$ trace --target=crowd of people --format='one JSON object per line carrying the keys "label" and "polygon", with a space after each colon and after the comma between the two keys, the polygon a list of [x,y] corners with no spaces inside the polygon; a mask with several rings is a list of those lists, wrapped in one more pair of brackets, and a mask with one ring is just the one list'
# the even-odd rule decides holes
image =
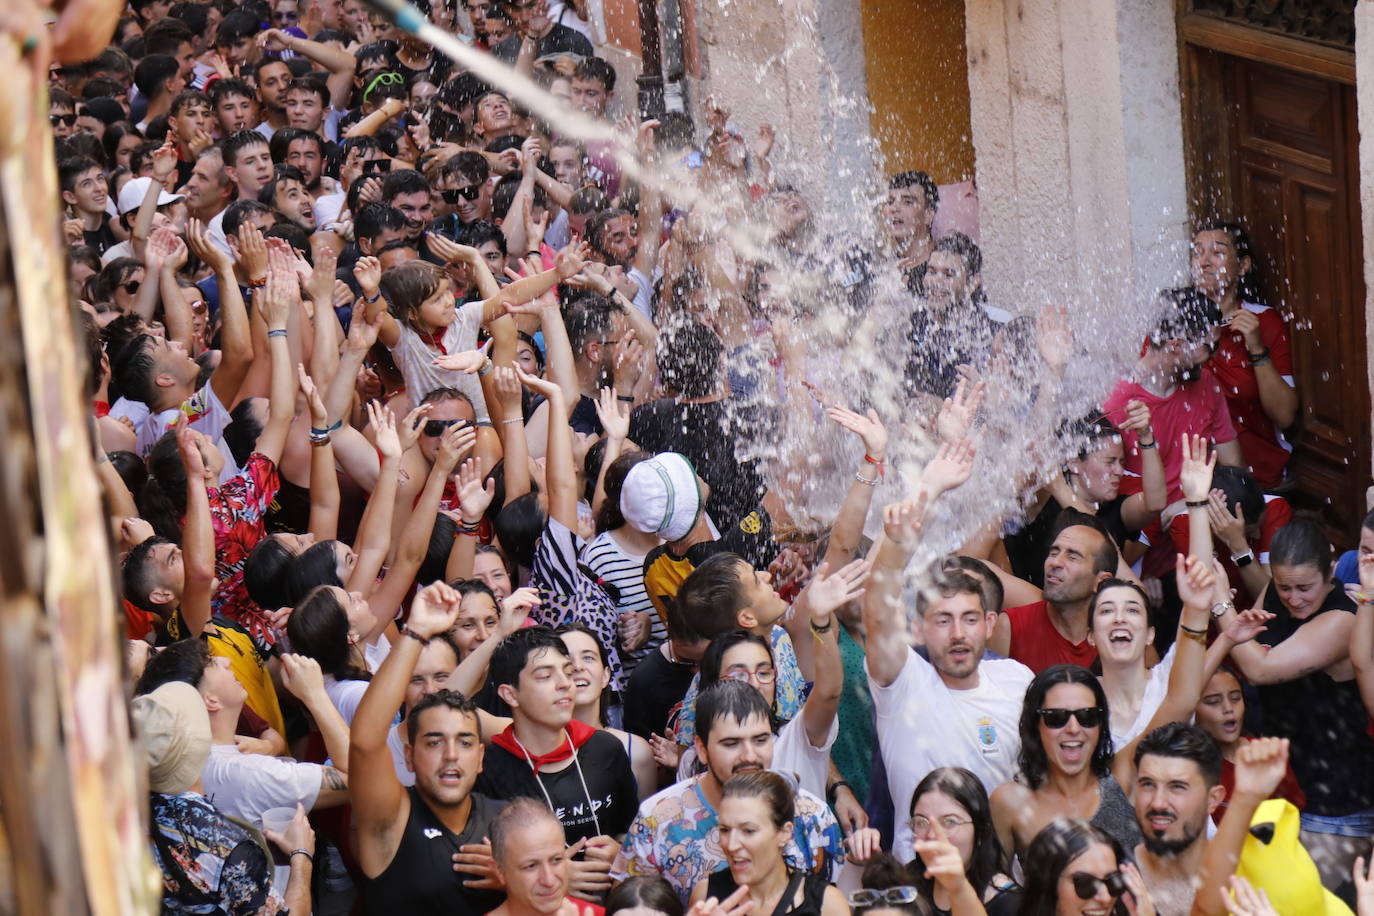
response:
{"label": "crowd of people", "polygon": [[[86,346],[96,470],[108,506],[138,730],[148,767],[150,847],[161,872],[163,912],[701,916],[894,914],[1374,914],[1368,861],[1374,825],[1374,513],[1338,561],[1323,521],[1293,511],[1286,439],[1299,407],[1284,316],[1261,302],[1249,238],[1238,222],[1200,225],[1191,239],[1191,284],[1162,293],[1137,362],[1086,417],[1055,416],[1055,386],[1084,350],[1061,309],[1000,310],[987,301],[975,221],[940,219],[941,188],[921,171],[891,175],[872,245],[827,236],[805,196],[772,161],[771,127],[748,139],[713,102],[700,129],[683,113],[617,124],[622,142],[583,142],[377,16],[360,0],[131,0],[110,44],[85,63],[54,65],[49,86],[73,300]],[[626,101],[582,0],[431,0],[421,12],[545,88],[567,110],[609,125]],[[1043,429],[1051,470],[1027,459],[1014,512],[962,520],[967,542],[944,554],[925,535],[946,493],[979,486],[975,458],[1000,444],[991,402]],[[830,356],[807,332],[830,313],[899,356],[901,409],[817,383]],[[760,442],[841,443],[833,518],[798,513]],[[918,476],[890,468],[889,430],[926,443]],[[749,215],[760,243],[737,251],[718,230]]]}

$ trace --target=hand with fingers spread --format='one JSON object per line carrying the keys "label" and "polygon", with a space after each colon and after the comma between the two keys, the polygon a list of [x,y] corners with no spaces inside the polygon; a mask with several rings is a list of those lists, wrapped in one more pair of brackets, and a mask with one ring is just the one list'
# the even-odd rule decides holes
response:
{"label": "hand with fingers spread", "polygon": [[470,452],[476,441],[476,427],[471,424],[454,424],[445,429],[440,439],[440,447],[435,459],[435,467],[443,472],[446,476],[452,473],[464,455]]}
{"label": "hand with fingers spread", "polygon": [[1225,628],[1224,633],[1227,639],[1236,645],[1241,645],[1250,641],[1266,631],[1268,622],[1277,616],[1260,608],[1251,608],[1237,613],[1235,617]]}
{"label": "hand with fingers spread", "polygon": [[268,249],[262,233],[252,221],[245,221],[240,226],[237,235],[239,246],[239,262],[246,276],[255,284],[261,282],[266,276],[268,265]]}
{"label": "hand with fingers spread", "polygon": [[303,285],[306,294],[312,302],[322,305],[332,303],[337,263],[337,256],[333,249],[326,245],[321,245],[314,255],[314,262],[308,277]]}
{"label": "hand with fingers spread", "polygon": [[438,356],[434,360],[434,365],[439,368],[469,374],[476,374],[487,366],[489,362],[489,358],[485,350],[479,349]]}
{"label": "hand with fingers spread", "polygon": [[373,300],[379,294],[382,270],[378,259],[370,256],[359,257],[353,268],[353,276],[358,283],[365,300]]}
{"label": "hand with fingers spread", "polygon": [[453,868],[455,872],[474,876],[463,881],[464,886],[471,889],[500,889],[504,886],[495,865],[490,841],[485,838],[481,844],[465,844],[459,847],[459,851],[452,855]]}
{"label": "hand with fingers spread", "polygon": [[961,380],[957,385],[954,394],[945,400],[937,416],[935,426],[937,434],[941,441],[948,443],[957,442],[968,437],[985,396],[986,388],[985,383],[979,382],[971,387]]}
{"label": "hand with fingers spread", "polygon": [[628,438],[630,421],[629,405],[619,400],[616,388],[601,388],[598,393],[598,397],[594,404],[597,416],[608,440],[623,442]]}
{"label": "hand with fingers spread", "polygon": [[584,242],[580,245],[570,245],[559,252],[555,260],[555,267],[560,278],[565,280],[582,272],[586,261],[590,254],[590,250]]}
{"label": "hand with fingers spread", "polygon": [[176,172],[178,156],[173,133],[169,131],[162,145],[153,151],[151,155],[152,163],[152,178],[163,189],[169,191],[168,182]]}
{"label": "hand with fingers spread", "polygon": [[481,258],[480,252],[476,248],[459,244],[441,233],[437,232],[426,232],[426,239],[427,245],[431,251],[449,264],[455,264],[459,263],[470,264],[475,260]]}
{"label": "hand with fingers spread", "polygon": [[483,479],[481,458],[469,458],[463,461],[458,474],[458,494],[461,520],[465,525],[472,526],[480,523],[495,497],[495,478]]}
{"label": "hand with fingers spread", "polygon": [[929,497],[923,489],[917,497],[885,505],[883,512],[885,537],[891,542],[909,552],[917,546]]}
{"label": "hand with fingers spread", "polygon": [[866,454],[873,459],[880,460],[884,458],[889,434],[875,411],[871,408],[861,415],[838,405],[826,407],[825,412],[829,419],[858,436],[863,442]]}
{"label": "hand with fingers spread", "polygon": [[1228,548],[1233,555],[1238,554],[1250,549],[1245,532],[1246,524],[1241,503],[1237,501],[1233,511],[1228,504],[1226,491],[1219,489],[1212,489],[1208,497],[1207,512],[1210,526],[1215,537]]}
{"label": "hand with fingers spread", "polygon": [[393,411],[379,401],[370,401],[365,405],[369,423],[374,432],[374,442],[375,446],[384,459],[399,460],[403,452],[397,430]]}
{"label": "hand with fingers spread", "polygon": [[187,224],[187,243],[198,259],[211,267],[218,273],[224,273],[232,269],[233,261],[229,253],[211,241],[204,223],[192,217]]}
{"label": "hand with fingers spread", "polygon": [[1067,308],[1061,305],[1046,305],[1035,318],[1035,341],[1037,350],[1049,371],[1054,375],[1062,374],[1072,355],[1074,340],[1072,326],[1069,320]]}
{"label": "hand with fingers spread", "polygon": [[[1223,889],[1222,896],[1227,912],[1233,916],[1281,916],[1273,907],[1264,889],[1256,889],[1246,878],[1233,874],[1229,879],[1232,894],[1227,894]],[[1364,916],[1364,911],[1360,910],[1362,916]]]}
{"label": "hand with fingers spread", "polygon": [[966,438],[959,442],[942,444],[924,470],[921,479],[921,488],[929,493],[932,500],[944,493],[965,483],[970,477],[976,453],[972,440]]}
{"label": "hand with fingers spread", "polygon": [[173,230],[164,227],[154,230],[150,236],[147,248],[148,267],[150,271],[160,268],[174,274],[184,266],[187,260],[188,250],[185,244]]}
{"label": "hand with fingers spread", "polygon": [[823,628],[831,622],[831,616],[835,610],[851,601],[860,600],[864,593],[864,588],[872,569],[871,561],[860,558],[831,573],[829,563],[822,563],[809,583],[799,597],[809,613],[812,623]]}
{"label": "hand with fingers spread", "polygon": [[418,441],[429,414],[432,410],[434,404],[422,404],[408,411],[396,428],[402,453],[406,452]]}
{"label": "hand with fingers spread", "polygon": [[1208,500],[1217,456],[1214,451],[1210,451],[1208,440],[1200,435],[1189,435],[1185,433],[1181,438],[1182,463],[1179,475],[1179,480],[1186,502],[1203,502]]}
{"label": "hand with fingers spread", "polygon": [[651,752],[655,761],[660,766],[675,771],[679,764],[684,748],[676,743],[674,734],[670,732],[665,735],[651,734],[649,741]]}

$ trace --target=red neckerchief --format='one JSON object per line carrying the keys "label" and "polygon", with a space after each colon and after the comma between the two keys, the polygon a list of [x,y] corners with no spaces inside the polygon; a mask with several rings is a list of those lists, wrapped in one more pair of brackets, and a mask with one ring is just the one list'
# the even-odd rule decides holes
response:
{"label": "red neckerchief", "polygon": [[416,333],[423,342],[437,349],[446,356],[448,352],[442,340],[444,332],[433,335],[425,331],[417,329]]}
{"label": "red neckerchief", "polygon": [[544,765],[558,763],[571,758],[575,749],[585,745],[592,735],[596,733],[596,728],[576,720],[572,720],[565,730],[570,738],[553,751],[539,755],[532,754],[519,743],[515,736],[513,724],[492,738],[492,743],[518,757],[529,760],[536,771]]}
{"label": "red neckerchief", "polygon": [[107,401],[95,400],[92,402],[95,415],[98,419],[108,416],[110,412],[110,405]]}

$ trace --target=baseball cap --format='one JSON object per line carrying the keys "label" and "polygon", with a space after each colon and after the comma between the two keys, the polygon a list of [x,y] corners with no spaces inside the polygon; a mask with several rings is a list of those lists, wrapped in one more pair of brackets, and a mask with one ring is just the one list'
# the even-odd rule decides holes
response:
{"label": "baseball cap", "polygon": [[212,743],[209,717],[201,693],[190,684],[180,681],[167,683],[148,693],[134,699],[132,705],[132,718],[142,737],[147,751],[150,791],[163,794],[176,794],[188,791],[200,776],[209,758]]}
{"label": "baseball cap", "polygon": [[656,534],[668,541],[680,540],[692,529],[702,509],[700,482],[690,461],[680,453],[666,452],[636,464],[628,473],[622,486],[620,508],[626,522],[642,532]]}
{"label": "baseball cap", "polygon": [[[135,211],[142,205],[153,179],[147,176],[130,179],[121,189],[118,196],[118,210],[121,215]],[[170,193],[163,188],[159,193],[157,205],[160,207],[182,199],[183,195]]]}

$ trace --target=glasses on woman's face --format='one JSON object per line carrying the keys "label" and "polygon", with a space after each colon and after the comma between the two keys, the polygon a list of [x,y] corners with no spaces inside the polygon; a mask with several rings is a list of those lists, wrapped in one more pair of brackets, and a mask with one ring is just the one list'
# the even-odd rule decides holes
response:
{"label": "glasses on woman's face", "polygon": [[1097,894],[1098,888],[1105,885],[1110,897],[1117,898],[1122,896],[1129,890],[1124,877],[1120,872],[1114,871],[1103,877],[1099,877],[1088,873],[1080,872],[1074,873],[1071,877],[1076,895],[1083,900],[1093,899]]}
{"label": "glasses on woman's face", "polygon": [[954,815],[943,816],[933,821],[923,816],[917,815],[911,819],[910,825],[913,833],[924,835],[930,831],[934,823],[938,823],[946,833],[951,833],[964,826],[972,823],[971,819],[962,819]]}
{"label": "glasses on woman's face", "polygon": [[761,685],[770,684],[775,680],[776,672],[771,666],[763,665],[751,671],[743,666],[732,667],[725,672],[725,677],[740,681],[752,681]]}
{"label": "glasses on woman's face", "polygon": [[1103,711],[1101,707],[1087,707],[1075,709],[1051,708],[1037,709],[1036,713],[1047,728],[1055,730],[1061,729],[1067,726],[1070,716],[1076,719],[1079,725],[1084,728],[1097,728],[1101,723]]}
{"label": "glasses on woman's face", "polygon": [[916,888],[909,886],[900,886],[883,889],[862,889],[851,892],[848,899],[851,906],[858,907],[869,907],[907,905],[914,903],[918,897],[918,892]]}

